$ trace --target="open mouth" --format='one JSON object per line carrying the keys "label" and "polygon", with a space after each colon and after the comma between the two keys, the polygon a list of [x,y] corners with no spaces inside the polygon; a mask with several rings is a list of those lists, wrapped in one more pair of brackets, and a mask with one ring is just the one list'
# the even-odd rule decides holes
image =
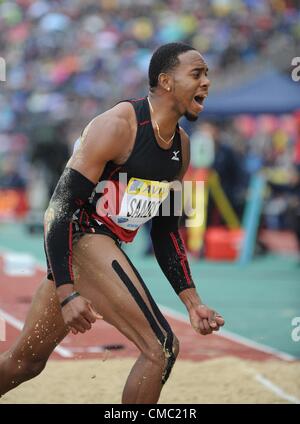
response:
{"label": "open mouth", "polygon": [[203,105],[204,100],[206,99],[207,95],[198,95],[194,97],[195,102],[199,104],[199,105]]}
{"label": "open mouth", "polygon": [[202,111],[204,107],[203,104],[204,100],[206,99],[207,95],[196,95],[193,100],[193,103],[200,113]]}

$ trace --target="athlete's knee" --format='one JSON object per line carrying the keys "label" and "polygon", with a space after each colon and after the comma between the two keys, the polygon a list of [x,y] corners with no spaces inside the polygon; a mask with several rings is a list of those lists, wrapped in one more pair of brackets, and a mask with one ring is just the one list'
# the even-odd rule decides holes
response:
{"label": "athlete's knee", "polygon": [[16,377],[20,381],[24,381],[35,377],[41,373],[46,366],[47,360],[45,359],[24,358],[15,356],[10,354],[6,361],[6,367],[8,370],[10,375]]}
{"label": "athlete's knee", "polygon": [[[166,358],[164,371],[162,375],[162,384],[165,384],[169,377],[171,372],[179,353],[179,341],[176,336],[172,333],[167,336],[164,350],[165,352],[165,358]],[[169,344],[167,339],[169,336]],[[172,343],[170,343],[170,338],[172,341]]]}
{"label": "athlete's knee", "polygon": [[0,397],[7,392],[12,389],[16,387],[20,384],[35,377],[42,372],[46,364],[47,360],[29,360],[21,357],[20,360],[9,351],[3,353],[0,358],[0,372],[1,376],[0,383]]}
{"label": "athlete's knee", "polygon": [[175,363],[177,357],[179,353],[179,342],[177,338],[173,332],[168,332],[163,341],[163,343],[159,343],[156,339],[149,347],[149,345],[144,349],[143,354],[152,362],[158,366],[163,370],[162,375],[162,384],[164,384],[167,380]]}
{"label": "athlete's knee", "polygon": [[165,355],[164,352],[163,347],[159,342],[158,340],[153,340],[150,344],[146,344],[141,350],[141,352],[147,359],[148,360],[152,362],[156,365],[160,367],[163,367],[165,359]]}
{"label": "athlete's knee", "polygon": [[23,371],[25,376],[28,376],[28,378],[33,378],[40,374],[44,369],[46,365],[47,361],[48,360],[42,360],[30,361],[26,360],[28,361],[24,361],[23,367]]}
{"label": "athlete's knee", "polygon": [[173,353],[175,357],[176,358],[177,358],[180,350],[180,344],[178,339],[173,333]]}

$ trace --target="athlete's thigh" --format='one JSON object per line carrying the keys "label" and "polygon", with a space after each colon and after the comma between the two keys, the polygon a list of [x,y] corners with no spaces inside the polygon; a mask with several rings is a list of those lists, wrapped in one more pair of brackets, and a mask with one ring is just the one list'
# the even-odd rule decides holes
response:
{"label": "athlete's thigh", "polygon": [[104,320],[113,325],[134,342],[143,351],[152,346],[154,341],[158,346],[157,339],[162,345],[169,329],[168,324],[158,309],[150,295],[144,287],[129,261],[124,254],[111,238],[105,235],[93,235],[84,236],[77,244],[74,249],[75,287],[82,295],[91,300],[96,310],[103,316]]}
{"label": "athlete's thigh", "polygon": [[34,295],[33,300],[26,318],[24,327],[21,333],[10,350],[17,356],[33,360],[33,361],[46,360],[56,346],[65,336],[69,332],[63,320],[54,282],[50,281],[45,278]]}

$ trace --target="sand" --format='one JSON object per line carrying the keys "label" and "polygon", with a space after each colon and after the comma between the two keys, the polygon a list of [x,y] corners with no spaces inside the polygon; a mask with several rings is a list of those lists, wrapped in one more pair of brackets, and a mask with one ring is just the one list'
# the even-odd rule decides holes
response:
{"label": "sand", "polygon": [[[163,389],[159,403],[177,404],[251,403],[300,403],[300,362],[288,362],[272,360],[262,362],[241,360],[233,357],[221,358],[198,362],[182,360],[177,362],[167,383]],[[68,403],[105,404],[109,403],[120,404],[122,391],[129,371],[135,359],[109,359],[105,361],[101,360],[85,360],[49,361],[46,368],[41,375],[9,392],[1,398],[0,404],[17,403]],[[262,379],[268,387],[261,383]]]}

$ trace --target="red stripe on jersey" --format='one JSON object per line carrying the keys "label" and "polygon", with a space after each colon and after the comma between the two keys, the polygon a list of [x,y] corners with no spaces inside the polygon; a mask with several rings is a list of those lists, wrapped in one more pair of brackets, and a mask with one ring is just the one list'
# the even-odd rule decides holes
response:
{"label": "red stripe on jersey", "polygon": [[71,279],[72,280],[74,280],[74,277],[72,267],[72,260],[73,252],[72,235],[73,237],[72,221],[69,225],[69,256],[68,260],[69,272]]}
{"label": "red stripe on jersey", "polygon": [[145,120],[147,121],[140,122],[139,125],[140,126],[142,126],[150,123],[152,121],[149,120]]}
{"label": "red stripe on jersey", "polygon": [[107,216],[101,216],[101,217],[96,214],[93,214],[92,217],[97,220],[101,222],[107,226],[121,241],[127,242],[131,242],[135,237],[137,233],[139,228],[133,231],[124,229],[125,228],[120,227]]}
{"label": "red stripe on jersey", "polygon": [[180,261],[186,280],[189,285],[191,284],[191,280],[188,273],[185,262],[187,261],[186,254],[180,250],[175,234],[171,232],[170,235],[174,245],[176,251],[179,257]]}
{"label": "red stripe on jersey", "polygon": [[121,166],[118,167],[111,172],[108,178],[108,180],[111,180],[113,175],[120,169],[123,167]]}
{"label": "red stripe on jersey", "polygon": [[144,98],[134,99],[133,99],[129,101],[134,103],[145,99],[147,97],[142,97]]}
{"label": "red stripe on jersey", "polygon": [[82,224],[83,212],[85,211],[81,210],[79,221],[80,226]]}

